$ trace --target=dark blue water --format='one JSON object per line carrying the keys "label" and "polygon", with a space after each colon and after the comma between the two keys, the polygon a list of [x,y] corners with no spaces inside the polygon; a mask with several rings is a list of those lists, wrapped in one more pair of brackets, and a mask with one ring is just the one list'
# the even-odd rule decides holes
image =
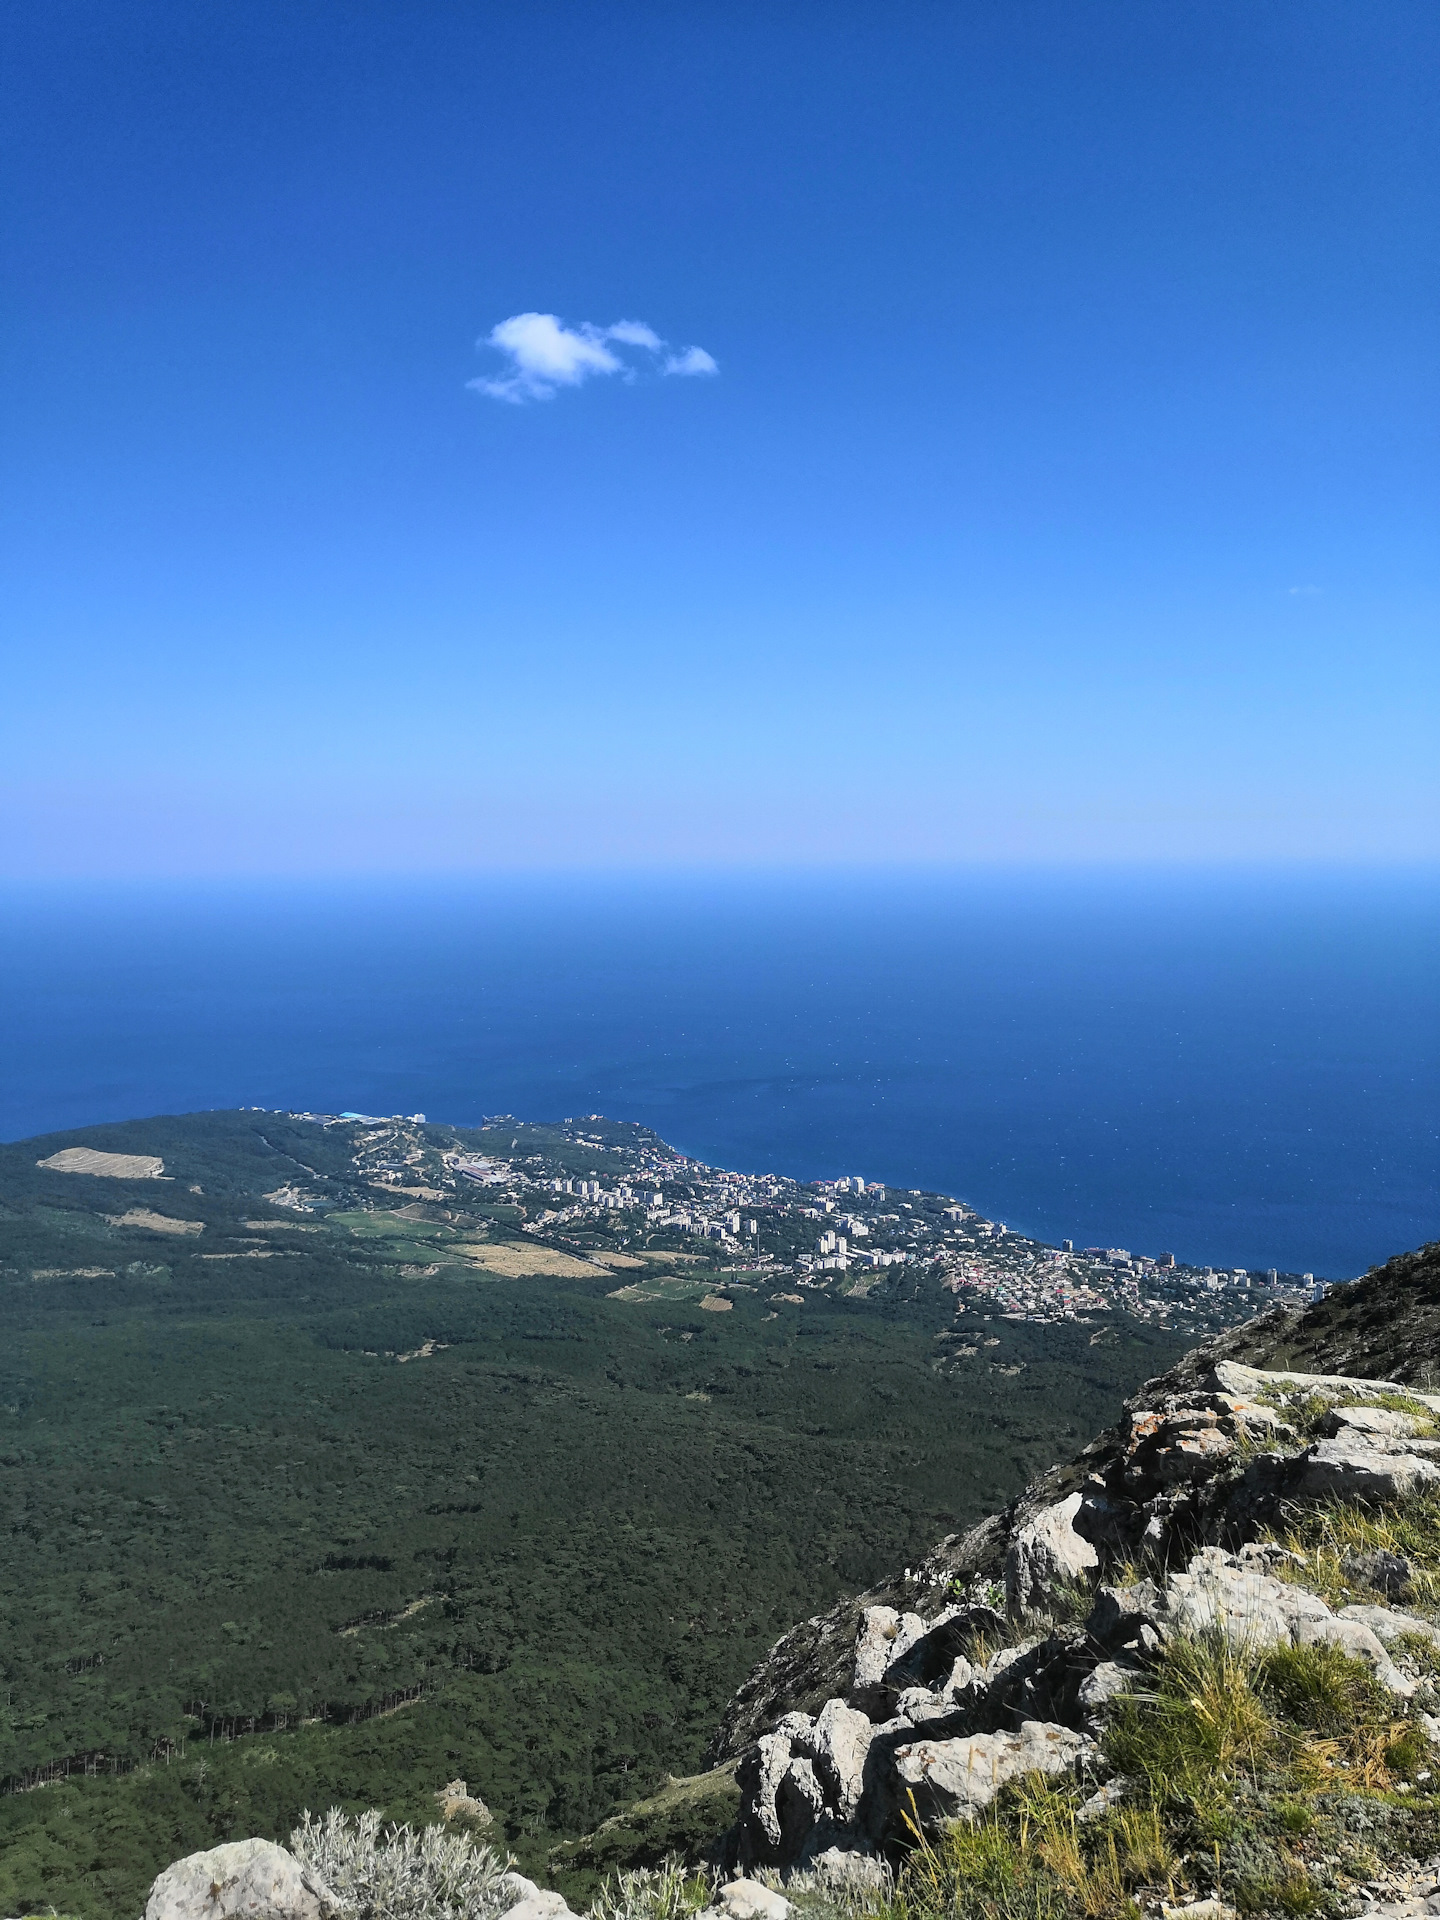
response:
{"label": "dark blue water", "polygon": [[422,1112],[460,1122],[502,1110],[537,1119],[595,1111],[649,1122],[683,1150],[721,1164],[815,1177],[843,1172],[955,1193],[1029,1233],[1341,1277],[1439,1232],[1440,881],[1435,874],[1095,878],[777,876],[679,881],[567,881],[6,895],[0,971],[0,1134],[9,1137],[162,1111],[241,1105]]}

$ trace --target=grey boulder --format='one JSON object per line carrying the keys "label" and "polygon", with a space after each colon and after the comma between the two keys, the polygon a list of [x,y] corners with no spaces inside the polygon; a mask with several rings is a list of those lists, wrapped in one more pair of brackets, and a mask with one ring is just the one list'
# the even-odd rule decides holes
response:
{"label": "grey boulder", "polygon": [[1081,1508],[1083,1496],[1078,1492],[1030,1517],[1016,1532],[1007,1551],[1004,1570],[1007,1610],[1015,1617],[1047,1609],[1055,1581],[1077,1582],[1100,1565],[1095,1547],[1075,1531],[1073,1523]]}
{"label": "grey boulder", "polygon": [[1357,1432],[1316,1442],[1296,1463],[1295,1484],[1297,1493],[1312,1499],[1332,1499],[1369,1504],[1387,1503],[1404,1500],[1431,1486],[1440,1485],[1440,1467],[1414,1452],[1389,1449],[1378,1435],[1371,1441]]}
{"label": "grey boulder", "polygon": [[901,1614],[886,1606],[874,1606],[864,1610],[857,1633],[852,1690],[863,1698],[884,1685],[889,1668],[901,1659],[927,1633],[927,1624],[920,1615],[908,1612]]}
{"label": "grey boulder", "polygon": [[1262,1648],[1279,1644],[1306,1645],[1329,1643],[1370,1664],[1381,1684],[1397,1696],[1407,1697],[1415,1690],[1390,1660],[1381,1640],[1363,1619],[1336,1615],[1317,1594],[1255,1570],[1255,1564],[1211,1546],[1198,1551],[1185,1572],[1171,1574],[1165,1590],[1151,1601],[1160,1630],[1198,1639],[1219,1631],[1234,1645]]}
{"label": "grey boulder", "polygon": [[1420,1431],[1419,1420],[1402,1411],[1371,1406],[1335,1406],[1321,1419],[1320,1430],[1326,1437],[1337,1437],[1345,1434],[1388,1439],[1414,1438]]}
{"label": "grey boulder", "polygon": [[527,1877],[512,1871],[503,1875],[501,1884],[511,1903],[504,1910],[504,1920],[577,1920],[562,1895],[555,1891],[541,1888]]}
{"label": "grey boulder", "polygon": [[863,1791],[866,1757],[875,1728],[867,1716],[836,1699],[827,1702],[817,1719],[808,1743],[813,1763],[827,1791],[826,1796],[842,1824],[853,1820]]}
{"label": "grey boulder", "polygon": [[1366,1627],[1385,1645],[1410,1636],[1419,1636],[1440,1647],[1440,1629],[1432,1623],[1412,1614],[1396,1609],[1370,1605],[1350,1604],[1341,1609],[1338,1617],[1342,1620],[1355,1621]]}
{"label": "grey boulder", "polygon": [[1053,1774],[1073,1769],[1096,1752],[1094,1743],[1082,1734],[1056,1723],[1025,1721],[1017,1732],[996,1732],[940,1741],[920,1740],[894,1750],[891,1792],[893,1797],[892,1832],[895,1838],[903,1837],[910,1796],[925,1827],[952,1820],[973,1820],[1008,1782],[1034,1771]]}
{"label": "grey boulder", "polygon": [[184,1857],[163,1871],[152,1885],[143,1920],[240,1920],[334,1920],[340,1910],[334,1895],[321,1879],[282,1846],[260,1839],[248,1839]]}
{"label": "grey boulder", "polygon": [[1108,1660],[1096,1665],[1081,1683],[1078,1693],[1078,1703],[1087,1724],[1093,1731],[1099,1731],[1106,1717],[1106,1709],[1111,1701],[1128,1693],[1145,1680],[1145,1670],[1137,1665]]}
{"label": "grey boulder", "polygon": [[726,1920],[786,1920],[791,1911],[791,1903],[782,1895],[758,1881],[742,1878],[730,1882],[721,1888],[718,1898],[718,1910]]}

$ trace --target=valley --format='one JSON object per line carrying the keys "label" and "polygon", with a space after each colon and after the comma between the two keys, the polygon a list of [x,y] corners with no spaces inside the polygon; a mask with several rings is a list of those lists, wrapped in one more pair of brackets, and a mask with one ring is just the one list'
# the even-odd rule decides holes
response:
{"label": "valley", "polygon": [[[75,1914],[108,1913],[134,1898],[165,1858],[239,1834],[286,1831],[307,1804],[378,1805],[396,1818],[433,1818],[434,1794],[460,1776],[491,1806],[507,1844],[526,1862],[699,1761],[732,1689],[782,1630],[969,1523],[1110,1415],[1126,1391],[1181,1350],[1177,1333],[1114,1308],[1049,1323],[1007,1318],[950,1290],[943,1263],[808,1273],[776,1243],[833,1195],[799,1188],[749,1252],[582,1197],[560,1209],[553,1181],[593,1180],[607,1193],[658,1175],[669,1206],[731,1177],[684,1162],[643,1130],[602,1122],[476,1130],[271,1114],[215,1113],[105,1127],[0,1148],[0,1474],[6,1535],[0,1728],[0,1905],[41,1884]],[[38,1163],[74,1148],[128,1157],[117,1173]]]}

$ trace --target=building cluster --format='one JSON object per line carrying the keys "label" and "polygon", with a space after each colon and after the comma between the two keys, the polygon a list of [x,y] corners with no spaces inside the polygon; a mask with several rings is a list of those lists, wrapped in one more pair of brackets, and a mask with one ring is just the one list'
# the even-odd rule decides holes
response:
{"label": "building cluster", "polygon": [[566,1123],[558,1146],[537,1146],[533,1133],[505,1116],[492,1154],[449,1149],[437,1154],[404,1124],[371,1122],[358,1144],[357,1170],[400,1191],[440,1195],[414,1183],[427,1179],[454,1194],[488,1188],[514,1208],[523,1230],[581,1250],[601,1244],[666,1253],[703,1243],[713,1265],[755,1278],[774,1278],[800,1288],[868,1292],[887,1269],[902,1269],[905,1284],[933,1284],[952,1293],[960,1310],[1038,1321],[1081,1319],[1106,1310],[1199,1330],[1227,1325],[1274,1299],[1315,1292],[1312,1276],[1186,1266],[1168,1251],[1149,1257],[1121,1247],[1047,1246],[947,1195],[890,1188],[857,1175],[803,1183],[775,1175],[734,1173],[684,1157],[637,1128],[626,1145],[590,1132],[583,1122]]}

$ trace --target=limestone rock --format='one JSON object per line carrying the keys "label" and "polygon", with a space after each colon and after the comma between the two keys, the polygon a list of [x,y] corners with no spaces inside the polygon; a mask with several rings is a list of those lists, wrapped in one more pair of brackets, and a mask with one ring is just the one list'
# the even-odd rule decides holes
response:
{"label": "limestone rock", "polygon": [[547,1889],[537,1889],[535,1893],[527,1897],[505,1912],[504,1920],[578,1920],[560,1893]]}
{"label": "limestone rock", "polygon": [[505,1908],[505,1920],[579,1920],[566,1903],[563,1893],[555,1893],[554,1887],[536,1887],[536,1891],[512,1907]]}
{"label": "limestone rock", "polygon": [[1086,1652],[1083,1636],[1056,1634],[1042,1639],[1029,1639],[998,1651],[968,1684],[956,1691],[950,1703],[957,1722],[949,1729],[953,1734],[983,1733],[1014,1728],[1026,1720],[1044,1721],[1066,1718],[1078,1680],[1077,1666],[1083,1670],[1094,1664],[1093,1656]]}
{"label": "limestone rock", "polygon": [[1155,1616],[1163,1629],[1197,1639],[1219,1630],[1233,1643],[1260,1647],[1293,1640],[1293,1630],[1302,1620],[1331,1618],[1329,1609],[1318,1596],[1243,1566],[1234,1556],[1212,1547],[1199,1550],[1185,1571],[1172,1574],[1155,1604]]}
{"label": "limestone rock", "polygon": [[1159,1602],[1159,1591],[1149,1580],[1124,1588],[1102,1585],[1098,1588],[1090,1614],[1085,1623],[1085,1631],[1097,1645],[1112,1652],[1135,1647],[1146,1630],[1155,1640],[1155,1617]]}
{"label": "limestone rock", "polygon": [[1130,1691],[1145,1678],[1144,1669],[1129,1663],[1105,1661],[1097,1665],[1080,1685],[1078,1700],[1088,1725],[1097,1732],[1104,1718],[1104,1710],[1110,1701]]}
{"label": "limestone rock", "polygon": [[782,1895],[757,1881],[743,1878],[731,1881],[721,1888],[717,1904],[727,1920],[787,1920],[792,1910],[790,1902]]}
{"label": "limestone rock", "polygon": [[328,1887],[283,1847],[262,1839],[246,1839],[187,1856],[168,1867],[152,1884],[143,1920],[240,1920],[337,1920],[339,1905]]}
{"label": "limestone rock", "polygon": [[1301,1556],[1272,1541],[1257,1541],[1244,1544],[1238,1548],[1234,1558],[1241,1567],[1264,1573],[1270,1573],[1284,1566],[1303,1567],[1304,1562]]}
{"label": "limestone rock", "polygon": [[760,1829],[757,1838],[764,1849],[775,1850],[781,1845],[781,1829],[777,1804],[777,1793],[791,1762],[792,1750],[789,1735],[778,1731],[761,1738],[757,1745],[756,1759],[749,1778],[741,1778],[748,1810]]}
{"label": "limestone rock", "polygon": [[1379,1681],[1397,1696],[1406,1697],[1415,1689],[1394,1666],[1377,1635],[1360,1619],[1336,1616],[1321,1598],[1306,1589],[1256,1572],[1242,1560],[1217,1548],[1203,1548],[1192,1558],[1186,1571],[1173,1574],[1155,1602],[1155,1616],[1162,1632],[1178,1632],[1194,1639],[1219,1630],[1234,1644],[1260,1648],[1277,1644],[1335,1644],[1371,1665]]}
{"label": "limestone rock", "polygon": [[1095,1547],[1075,1531],[1074,1524],[1084,1497],[1078,1492],[1030,1517],[1017,1531],[1008,1548],[1005,1564],[1006,1605],[1012,1615],[1021,1616],[1046,1610],[1055,1581],[1076,1582],[1100,1565]]}
{"label": "limestone rock", "polygon": [[1415,1437],[1420,1431],[1419,1421],[1402,1411],[1369,1406],[1335,1406],[1320,1421],[1320,1431],[1328,1437],[1350,1434],[1394,1439]]}
{"label": "limestone rock", "polygon": [[1398,1698],[1409,1698],[1416,1688],[1393,1664],[1382,1643],[1369,1627],[1357,1620],[1333,1616],[1324,1620],[1309,1620],[1301,1623],[1294,1633],[1295,1645],[1334,1644],[1351,1657],[1364,1661],[1372,1667],[1379,1682]]}
{"label": "limestone rock", "polygon": [[862,1697],[882,1687],[890,1666],[903,1657],[926,1633],[926,1623],[920,1615],[909,1612],[901,1614],[889,1607],[875,1606],[866,1609],[862,1615],[856,1641],[852,1690]]}
{"label": "limestone rock", "polygon": [[884,1861],[871,1854],[854,1850],[832,1847],[816,1855],[808,1864],[807,1873],[817,1889],[840,1899],[869,1894],[888,1895],[892,1885],[892,1876]]}
{"label": "limestone rock", "polygon": [[1211,1405],[1195,1406],[1168,1402],[1161,1411],[1136,1413],[1131,1419],[1129,1456],[1124,1469],[1125,1486],[1139,1493],[1188,1484],[1209,1478],[1235,1451],[1234,1421],[1229,1419],[1222,1426],[1222,1413]]}
{"label": "limestone rock", "polygon": [[1220,1360],[1210,1369],[1209,1384],[1218,1391],[1252,1399],[1264,1392],[1302,1393],[1334,1401],[1345,1399],[1372,1399],[1378,1396],[1407,1394],[1417,1399],[1412,1390],[1396,1382],[1343,1375],[1260,1369],[1228,1360]]}
{"label": "limestone rock", "polygon": [[806,1755],[794,1755],[777,1789],[777,1810],[782,1828],[803,1834],[825,1815],[826,1804],[824,1792],[812,1762]]}
{"label": "limestone rock", "polygon": [[[1070,1770],[1096,1751],[1088,1737],[1060,1724],[1026,1721],[1017,1732],[982,1734],[944,1741],[919,1741],[895,1750],[892,1803],[896,1816],[911,1794],[926,1826],[953,1819],[973,1820],[1009,1781],[1034,1771],[1052,1774]],[[894,1818],[895,1837],[900,1837],[900,1820]]]}
{"label": "limestone rock", "polygon": [[488,1826],[493,1824],[493,1815],[480,1797],[469,1795],[467,1781],[457,1778],[435,1793],[434,1797],[446,1822],[461,1820],[473,1826]]}
{"label": "limestone rock", "polygon": [[1367,1443],[1358,1435],[1320,1440],[1300,1457],[1295,1476],[1296,1489],[1303,1497],[1380,1504],[1402,1500],[1426,1488],[1440,1484],[1440,1467],[1410,1451],[1387,1451],[1378,1436]]}
{"label": "limestone rock", "polygon": [[828,1702],[816,1720],[811,1746],[815,1766],[826,1790],[826,1797],[841,1822],[847,1824],[853,1819],[863,1790],[865,1763],[874,1728],[868,1716],[837,1699]]}
{"label": "limestone rock", "polygon": [[1295,1429],[1277,1409],[1240,1396],[1221,1397],[1230,1416],[1248,1439],[1294,1439]]}
{"label": "limestone rock", "polygon": [[[914,1685],[933,1687],[951,1674],[961,1648],[977,1636],[1003,1629],[1004,1619],[989,1608],[949,1604],[931,1620],[924,1622],[924,1631],[902,1651],[894,1654],[884,1676],[884,1689],[898,1691]],[[888,1708],[888,1697],[882,1704]]]}
{"label": "limestone rock", "polygon": [[1128,1783],[1121,1778],[1108,1782],[1100,1787],[1081,1804],[1077,1811],[1077,1819],[1084,1823],[1100,1818],[1122,1802],[1128,1790]]}
{"label": "limestone rock", "polygon": [[922,1687],[909,1689],[901,1693],[897,1702],[897,1708],[900,1715],[917,1728],[932,1722],[952,1719],[955,1711],[955,1701],[940,1692]]}
{"label": "limestone rock", "polygon": [[1404,1637],[1418,1635],[1440,1646],[1440,1628],[1422,1618],[1401,1610],[1371,1605],[1351,1604],[1340,1609],[1339,1619],[1356,1621],[1368,1628],[1383,1644],[1388,1645]]}
{"label": "limestone rock", "polygon": [[814,1730],[815,1720],[813,1716],[796,1711],[783,1716],[774,1729],[775,1733],[793,1742],[799,1741],[803,1744],[808,1741]]}
{"label": "limestone rock", "polygon": [[562,1895],[555,1891],[541,1888],[533,1880],[511,1870],[502,1877],[501,1884],[512,1903],[504,1909],[504,1920],[577,1920]]}

